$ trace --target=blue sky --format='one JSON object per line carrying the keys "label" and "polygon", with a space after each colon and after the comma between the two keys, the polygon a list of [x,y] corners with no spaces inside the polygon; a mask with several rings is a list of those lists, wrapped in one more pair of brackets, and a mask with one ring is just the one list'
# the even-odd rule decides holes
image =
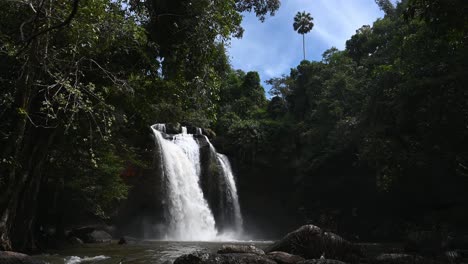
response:
{"label": "blue sky", "polygon": [[258,71],[261,77],[263,86],[268,90],[267,85],[263,82],[273,77],[279,77],[283,74],[289,74],[290,68],[296,67],[303,58],[302,47],[302,36],[293,30],[293,18],[298,11],[305,11],[311,13],[315,25],[312,31],[306,35],[306,60],[320,60],[323,52],[333,46],[341,50],[345,48],[345,43],[355,32],[360,27],[367,24],[371,25],[378,18],[384,16],[373,0],[282,0],[280,8],[274,17],[268,17],[263,24],[252,14],[245,14],[242,24],[245,30],[243,39],[233,39],[228,50],[231,63],[234,68],[246,71]]}

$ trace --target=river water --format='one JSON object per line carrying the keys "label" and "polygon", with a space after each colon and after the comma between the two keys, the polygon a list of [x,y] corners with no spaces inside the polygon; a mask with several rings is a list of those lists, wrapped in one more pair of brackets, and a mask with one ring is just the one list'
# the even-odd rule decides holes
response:
{"label": "river water", "polygon": [[235,244],[254,245],[259,248],[264,249],[272,243],[268,241],[225,242],[179,242],[157,241],[143,241],[135,244],[119,245],[115,242],[111,244],[87,244],[75,247],[71,247],[57,251],[51,251],[47,254],[33,256],[37,259],[43,260],[50,264],[77,264],[81,263],[90,264],[157,264],[170,263],[178,257],[182,255],[201,250],[207,251],[215,253],[223,244]]}

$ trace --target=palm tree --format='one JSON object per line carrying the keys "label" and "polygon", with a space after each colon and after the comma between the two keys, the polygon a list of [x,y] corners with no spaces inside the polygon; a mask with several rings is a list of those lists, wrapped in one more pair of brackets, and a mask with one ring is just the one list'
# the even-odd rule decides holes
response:
{"label": "palm tree", "polygon": [[311,17],[311,14],[304,11],[302,13],[298,12],[294,18],[294,22],[293,25],[295,31],[296,31],[303,36],[303,45],[304,61],[305,59],[305,34],[306,34],[312,30],[314,25],[313,21],[313,17]]}

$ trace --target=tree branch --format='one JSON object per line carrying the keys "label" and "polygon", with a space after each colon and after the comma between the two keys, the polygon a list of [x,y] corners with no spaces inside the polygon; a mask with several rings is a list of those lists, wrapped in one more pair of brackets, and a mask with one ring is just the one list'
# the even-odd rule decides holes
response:
{"label": "tree branch", "polygon": [[77,13],[80,0],[73,0],[72,10],[71,11],[67,18],[62,22],[45,29],[34,34],[29,37],[25,40],[23,41],[26,43],[23,48],[19,51],[17,55],[18,55],[28,47],[32,41],[33,40],[39,36],[44,34],[50,31],[61,28],[66,26],[70,23]]}

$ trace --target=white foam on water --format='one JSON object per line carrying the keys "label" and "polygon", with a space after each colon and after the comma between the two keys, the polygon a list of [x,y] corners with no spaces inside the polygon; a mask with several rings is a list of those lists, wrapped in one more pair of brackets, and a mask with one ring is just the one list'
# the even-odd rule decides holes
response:
{"label": "white foam on water", "polygon": [[64,263],[67,264],[76,264],[88,262],[93,262],[105,260],[110,258],[110,257],[102,255],[98,255],[100,256],[90,257],[86,257],[71,256],[64,259]]}

